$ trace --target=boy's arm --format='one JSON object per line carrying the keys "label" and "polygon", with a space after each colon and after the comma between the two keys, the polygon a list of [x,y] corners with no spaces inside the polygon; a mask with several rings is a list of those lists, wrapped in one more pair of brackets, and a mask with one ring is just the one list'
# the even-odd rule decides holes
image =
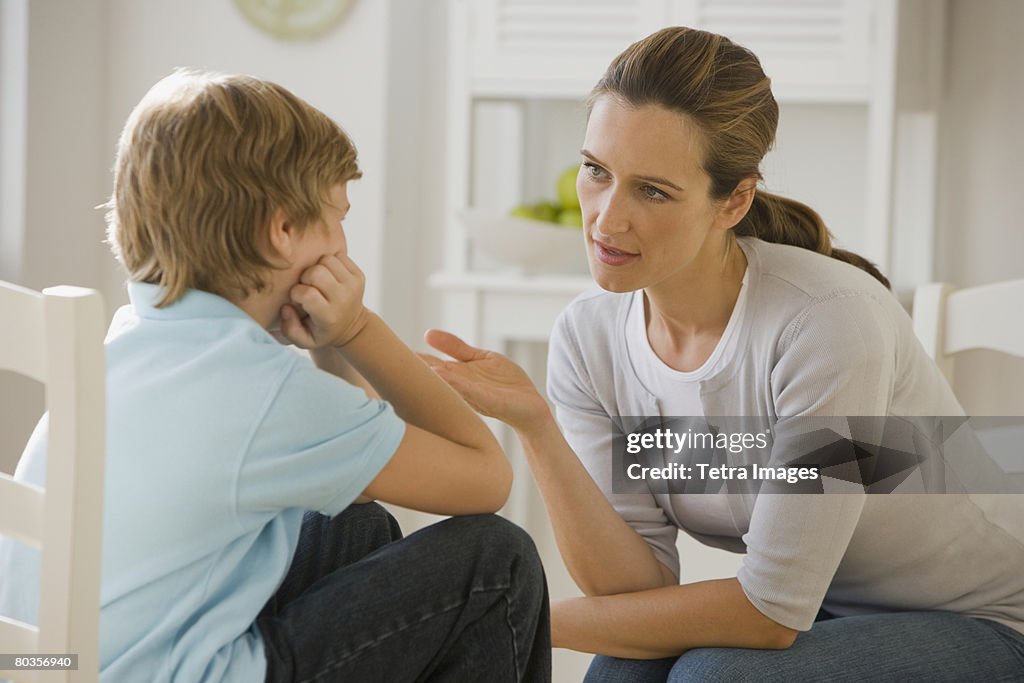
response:
{"label": "boy's arm", "polygon": [[282,308],[282,331],[294,343],[304,348],[331,349],[318,354],[335,369],[345,371],[332,353],[339,353],[393,408],[407,424],[405,436],[389,462],[364,492],[365,496],[436,514],[474,514],[497,511],[506,501],[512,480],[511,468],[493,434],[471,408],[392,332],[382,319],[362,306],[363,275],[347,255],[328,256],[302,274],[301,282],[292,289],[291,300],[310,316],[301,320],[294,305]]}
{"label": "boy's arm", "polygon": [[318,368],[336,376],[355,386],[363,389],[369,397],[377,399],[382,398],[376,390],[345,358],[342,352],[333,346],[309,350],[310,357]]}

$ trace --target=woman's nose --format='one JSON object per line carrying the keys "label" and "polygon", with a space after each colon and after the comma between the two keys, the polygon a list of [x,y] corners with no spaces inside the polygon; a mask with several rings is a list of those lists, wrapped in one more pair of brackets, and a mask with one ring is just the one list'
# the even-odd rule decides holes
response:
{"label": "woman's nose", "polygon": [[597,215],[594,222],[595,229],[601,234],[608,236],[628,231],[630,223],[629,218],[622,199],[613,191],[609,191],[600,201]]}

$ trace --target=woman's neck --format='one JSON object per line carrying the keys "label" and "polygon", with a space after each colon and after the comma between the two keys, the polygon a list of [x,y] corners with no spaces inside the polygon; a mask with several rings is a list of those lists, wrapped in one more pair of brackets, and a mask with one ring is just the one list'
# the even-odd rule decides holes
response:
{"label": "woman's neck", "polygon": [[677,355],[695,342],[702,347],[710,345],[711,351],[727,326],[740,292],[748,261],[738,244],[731,243],[724,259],[713,259],[707,266],[688,269],[670,280],[645,288],[645,309],[649,341],[656,352],[673,367],[679,363],[669,362],[669,358]]}

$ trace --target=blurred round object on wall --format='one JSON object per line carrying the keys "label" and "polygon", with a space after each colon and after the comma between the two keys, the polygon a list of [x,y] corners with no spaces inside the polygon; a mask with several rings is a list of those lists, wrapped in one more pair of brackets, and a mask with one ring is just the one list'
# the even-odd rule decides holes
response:
{"label": "blurred round object on wall", "polygon": [[355,0],[234,0],[235,4],[249,22],[265,32],[281,40],[302,40],[319,36],[340,23]]}

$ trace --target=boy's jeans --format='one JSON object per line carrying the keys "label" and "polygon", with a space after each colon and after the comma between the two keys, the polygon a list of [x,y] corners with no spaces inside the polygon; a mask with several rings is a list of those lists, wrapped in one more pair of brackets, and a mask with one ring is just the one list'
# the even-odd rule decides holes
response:
{"label": "boy's jeans", "polygon": [[294,560],[285,580],[256,621],[265,643],[268,666],[266,682],[346,681],[399,683],[405,681],[551,681],[549,604],[544,572],[532,541],[522,529],[494,514],[449,518],[403,538],[396,520],[378,503],[354,504],[334,518],[307,512]]}

